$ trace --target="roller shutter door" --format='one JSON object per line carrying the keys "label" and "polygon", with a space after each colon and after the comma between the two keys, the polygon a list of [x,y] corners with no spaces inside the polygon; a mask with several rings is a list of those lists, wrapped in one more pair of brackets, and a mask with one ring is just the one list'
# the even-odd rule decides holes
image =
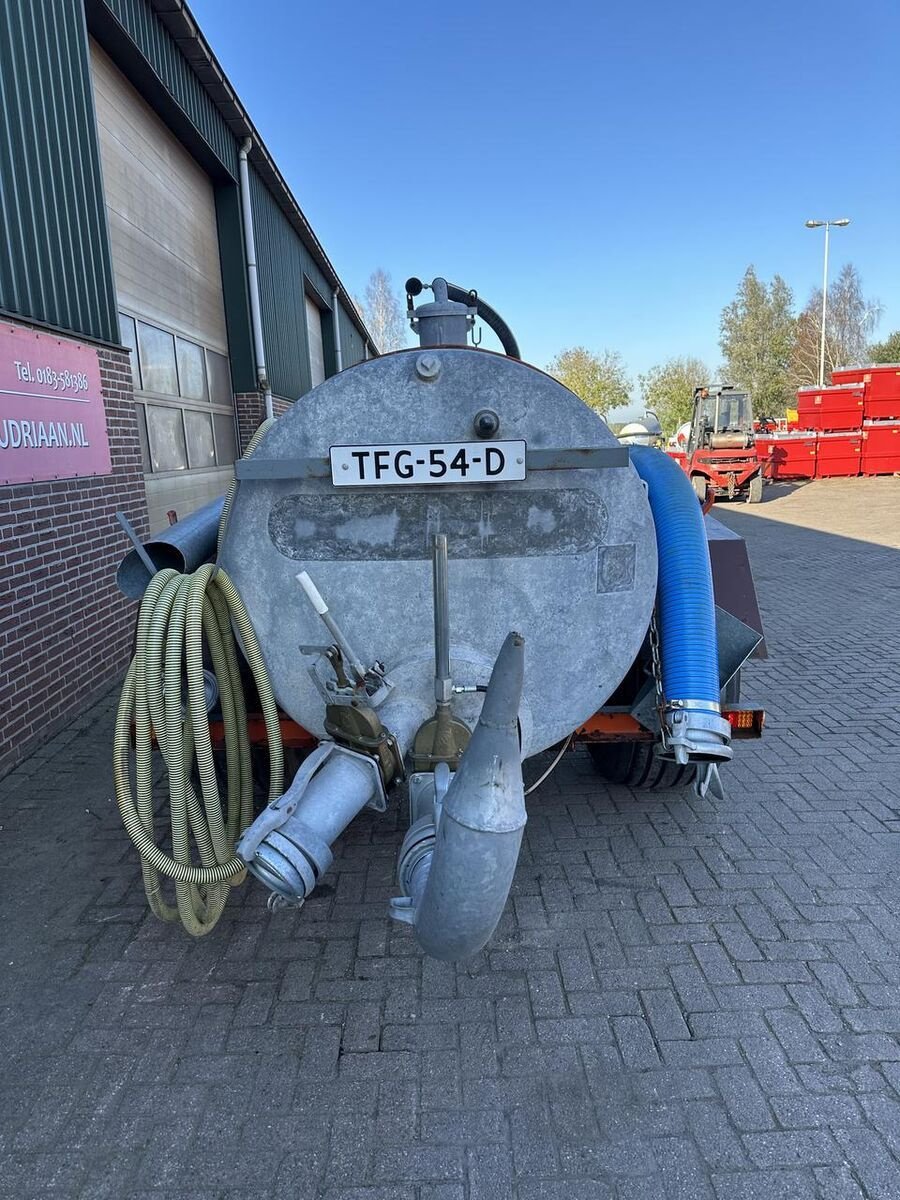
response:
{"label": "roller shutter door", "polygon": [[213,186],[208,176],[98,45],[91,42],[91,60],[104,183],[123,343],[131,345],[142,433],[151,528],[161,527],[170,508],[184,515],[222,493],[230,477],[234,451],[232,394]]}
{"label": "roller shutter door", "polygon": [[171,326],[227,354],[227,341],[213,189],[210,179],[95,42],[91,45],[97,115],[117,293],[120,305],[164,327]]}
{"label": "roller shutter door", "polygon": [[306,295],[305,300],[311,379],[311,383],[314,388],[323,382],[326,378],[325,365],[325,358],[321,310],[310,297]]}

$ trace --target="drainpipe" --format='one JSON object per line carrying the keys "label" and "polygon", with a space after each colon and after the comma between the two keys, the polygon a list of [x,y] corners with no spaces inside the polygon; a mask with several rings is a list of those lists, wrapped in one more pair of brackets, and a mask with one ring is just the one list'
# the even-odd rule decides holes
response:
{"label": "drainpipe", "polygon": [[332,296],[332,310],[333,332],[335,347],[335,360],[336,372],[340,373],[343,368],[340,334],[339,305],[338,292],[335,287]]}
{"label": "drainpipe", "polygon": [[266,418],[270,419],[274,416],[272,394],[267,374],[263,337],[259,288],[249,180],[248,154],[252,146],[252,139],[248,138],[241,145],[239,153],[239,171],[243,228],[253,336],[258,385],[264,394]]}

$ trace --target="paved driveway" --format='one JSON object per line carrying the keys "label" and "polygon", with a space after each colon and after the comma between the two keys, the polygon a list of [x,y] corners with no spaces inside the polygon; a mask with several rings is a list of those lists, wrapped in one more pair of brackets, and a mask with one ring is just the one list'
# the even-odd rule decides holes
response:
{"label": "paved driveway", "polygon": [[384,916],[401,829],[397,816],[358,820],[340,845],[333,872],[301,913],[268,914],[258,885],[243,890],[213,935],[197,943],[146,916],[136,863],[114,811],[108,762],[113,699],[90,712],[0,784],[0,1000],[0,1195],[12,1197],[348,1200],[790,1200],[900,1197],[900,638],[900,479],[820,482],[795,491],[770,489],[759,508],[721,506],[722,517],[749,539],[772,656],[749,673],[750,689],[770,710],[763,746],[739,749],[723,804],[672,793],[642,795],[598,783],[584,754],[573,754],[534,799],[511,903],[490,949],[462,969],[421,960],[407,932]]}

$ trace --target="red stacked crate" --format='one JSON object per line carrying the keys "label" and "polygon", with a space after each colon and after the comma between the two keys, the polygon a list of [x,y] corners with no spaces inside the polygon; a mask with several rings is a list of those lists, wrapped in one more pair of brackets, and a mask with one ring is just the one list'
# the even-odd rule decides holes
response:
{"label": "red stacked crate", "polygon": [[871,475],[900,473],[900,422],[866,422],[863,428],[862,439],[861,469],[864,475]]}
{"label": "red stacked crate", "polygon": [[862,385],[865,389],[864,414],[865,420],[900,420],[900,364],[879,364],[863,367],[837,369],[833,373],[834,383]]}
{"label": "red stacked crate", "polygon": [[835,477],[851,477],[860,475],[862,436],[861,428],[854,432],[820,432],[817,437],[816,466],[816,478]]}
{"label": "red stacked crate", "polygon": [[832,384],[863,383],[865,374],[870,369],[861,365],[856,367],[851,367],[839,368],[832,371]]}
{"label": "red stacked crate", "polygon": [[757,436],[755,442],[758,456],[763,465],[763,473],[766,478],[774,480],[813,478],[816,472],[816,436],[790,434],[786,436]]}
{"label": "red stacked crate", "polygon": [[861,427],[864,410],[864,387],[856,382],[841,385],[822,388],[800,388],[797,394],[799,424],[801,428],[825,431],[857,431]]}

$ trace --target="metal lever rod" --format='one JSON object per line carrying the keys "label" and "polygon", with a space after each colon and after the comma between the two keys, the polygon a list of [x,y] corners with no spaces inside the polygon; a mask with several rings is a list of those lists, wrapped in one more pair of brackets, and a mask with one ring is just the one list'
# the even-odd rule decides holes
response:
{"label": "metal lever rod", "polygon": [[326,603],[308,574],[305,570],[296,576],[311,605],[328,629],[341,651],[344,661],[348,664],[359,683],[364,683],[366,676],[365,668],[337,623],[331,615]]}
{"label": "metal lever rod", "polygon": [[117,511],[115,515],[124,532],[131,542],[141,561],[151,577],[157,573],[157,568],[124,512]]}
{"label": "metal lever rod", "polygon": [[435,698],[438,705],[449,705],[452,697],[452,683],[450,661],[449,595],[448,562],[448,542],[446,534],[438,534],[434,536],[433,557],[433,597],[434,619],[435,673]]}

